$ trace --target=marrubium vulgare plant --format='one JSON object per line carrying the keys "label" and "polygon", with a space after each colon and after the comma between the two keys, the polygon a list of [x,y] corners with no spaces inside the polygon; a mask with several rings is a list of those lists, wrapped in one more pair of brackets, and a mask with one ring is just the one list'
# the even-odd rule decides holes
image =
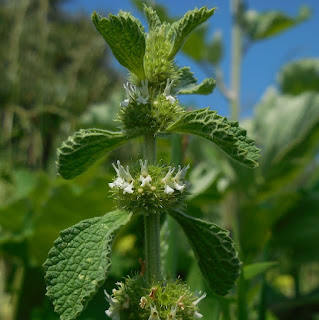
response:
{"label": "marrubium vulgare plant", "polygon": [[48,295],[61,319],[66,320],[75,319],[81,312],[106,279],[111,262],[110,254],[113,237],[118,230],[130,221],[132,215],[143,215],[145,234],[145,272],[144,276],[128,277],[122,282],[116,284],[117,288],[105,295],[109,304],[106,314],[112,319],[156,320],[177,319],[189,320],[203,317],[198,310],[198,303],[205,295],[195,295],[182,280],[168,279],[161,266],[160,245],[160,216],[164,214],[171,215],[185,232],[207,284],[215,294],[226,295],[233,286],[240,272],[240,262],[228,232],[217,225],[187,215],[184,201],[188,194],[189,184],[186,177],[189,166],[183,167],[172,165],[166,166],[157,162],[156,141],[159,134],[188,134],[197,135],[214,143],[236,161],[251,168],[256,166],[260,154],[253,141],[246,136],[246,131],[235,122],[229,121],[208,108],[191,111],[185,111],[178,101],[178,94],[210,94],[216,85],[211,77],[198,84],[189,67],[179,67],[175,62],[175,56],[192,30],[214,14],[214,9],[202,8],[187,12],[183,18],[171,24],[161,21],[153,9],[145,5],[144,10],[148,23],[148,34],[137,19],[127,12],[123,12],[103,18],[94,12],[92,16],[93,23],[110,47],[115,57],[129,72],[128,82],[124,84],[126,99],[119,103],[118,121],[120,130],[116,132],[98,129],[80,130],[68,138],[58,150],[57,170],[64,179],[72,179],[84,171],[107,152],[114,149],[139,136],[144,136],[144,156],[132,164],[114,163],[115,177],[109,184],[111,194],[114,200],[114,210],[102,216],[82,221],[60,233],[44,265]]}

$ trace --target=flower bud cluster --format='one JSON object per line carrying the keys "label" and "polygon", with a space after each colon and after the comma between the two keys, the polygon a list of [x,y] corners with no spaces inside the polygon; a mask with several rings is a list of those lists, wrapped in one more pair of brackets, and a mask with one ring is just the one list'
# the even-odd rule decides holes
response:
{"label": "flower bud cluster", "polygon": [[136,213],[137,211],[140,213],[145,212],[149,214],[166,212],[170,209],[176,209],[183,206],[183,201],[186,195],[189,184],[185,178],[189,165],[183,168],[179,165],[176,171],[176,167],[154,166],[149,166],[147,160],[144,161],[140,160],[140,169],[132,175],[128,166],[125,169],[117,160],[117,167],[114,163],[113,166],[117,175],[113,182],[109,183],[114,200],[118,207]]}
{"label": "flower bud cluster", "polygon": [[138,319],[145,320],[193,320],[203,318],[198,309],[198,303],[206,297],[206,293],[200,296],[193,294],[188,286],[179,279],[172,281],[162,281],[151,287],[146,287],[142,277],[137,276],[133,278],[126,278],[124,283],[119,281],[117,284],[118,288],[112,290],[112,296],[105,292],[106,298],[109,304],[109,307],[106,313],[112,320],[134,320]]}

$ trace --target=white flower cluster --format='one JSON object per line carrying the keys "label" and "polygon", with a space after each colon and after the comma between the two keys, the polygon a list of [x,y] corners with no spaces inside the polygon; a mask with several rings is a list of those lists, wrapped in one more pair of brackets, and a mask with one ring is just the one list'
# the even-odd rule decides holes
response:
{"label": "white flower cluster", "polygon": [[123,194],[128,193],[130,194],[134,192],[133,187],[134,189],[134,180],[131,175],[129,171],[129,167],[127,165],[126,170],[125,170],[123,166],[120,163],[120,161],[116,161],[118,166],[117,168],[114,163],[112,164],[117,174],[117,178],[116,179],[113,183],[109,183],[110,188],[114,188],[121,189],[123,190]]}
{"label": "white flower cluster", "polygon": [[120,103],[122,107],[127,107],[131,102],[136,101],[138,105],[142,104],[144,105],[148,103],[149,96],[148,85],[148,80],[141,81],[142,87],[137,87],[129,82],[123,85],[125,90],[126,90],[127,99]]}
{"label": "white flower cluster", "polygon": [[187,188],[187,184],[184,179],[188,169],[189,169],[189,165],[183,168],[182,169],[180,165],[178,167],[178,171],[174,177],[171,177],[175,170],[175,167],[171,168],[170,166],[168,172],[164,178],[160,181],[165,185],[164,190],[165,194],[171,194],[176,190],[182,192]]}
{"label": "white flower cluster", "polygon": [[[176,191],[183,192],[187,188],[188,184],[185,180],[185,176],[189,167],[189,165],[181,169],[181,166],[178,166],[178,171],[174,177],[172,175],[176,169],[174,166],[173,168],[169,167],[168,173],[166,175],[161,181],[164,186],[164,192],[169,195]],[[114,163],[112,164],[117,174],[116,179],[111,183],[109,183],[110,188],[120,189],[123,190],[123,194],[127,193],[132,194],[134,191],[134,180],[129,171],[129,166],[126,167],[126,171],[119,161],[117,161],[117,168]],[[144,162],[140,159],[141,172],[140,176],[138,180],[140,182],[140,186],[137,191],[141,194],[147,186],[152,192],[156,191],[156,186],[151,184],[152,180],[153,180],[148,171],[148,162],[146,159]]]}

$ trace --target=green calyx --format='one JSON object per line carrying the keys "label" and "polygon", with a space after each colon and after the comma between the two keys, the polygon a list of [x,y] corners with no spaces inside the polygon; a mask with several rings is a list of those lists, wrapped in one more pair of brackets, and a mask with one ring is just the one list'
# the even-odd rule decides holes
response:
{"label": "green calyx", "polygon": [[181,168],[179,165],[178,169],[168,166],[147,165],[147,160],[144,161],[140,160],[140,169],[133,169],[131,174],[128,167],[124,168],[118,160],[117,166],[113,165],[116,171],[117,175],[113,182],[109,184],[114,201],[117,207],[133,213],[138,213],[155,214],[166,213],[172,209],[182,208],[185,198],[188,194],[187,190],[190,184],[184,178],[189,167]]}
{"label": "green calyx", "polygon": [[138,276],[126,278],[124,282],[117,282],[118,289],[112,289],[112,295],[105,293],[110,306],[106,313],[112,320],[118,319],[137,320],[135,319],[148,320],[175,320],[179,319],[188,320],[192,320],[203,317],[198,311],[198,303],[207,295],[205,294],[200,297],[192,293],[189,287],[179,279],[175,280],[164,280],[154,284],[151,286],[147,286],[143,277]]}

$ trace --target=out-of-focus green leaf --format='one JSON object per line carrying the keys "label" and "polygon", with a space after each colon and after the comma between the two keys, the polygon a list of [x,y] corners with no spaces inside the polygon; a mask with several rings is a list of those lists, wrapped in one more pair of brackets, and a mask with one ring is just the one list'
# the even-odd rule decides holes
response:
{"label": "out-of-focus green leaf", "polygon": [[89,301],[106,279],[111,262],[110,257],[112,241],[115,233],[124,225],[129,221],[131,215],[123,211],[113,211],[103,216],[82,221],[75,225],[61,232],[59,237],[54,243],[54,247],[50,250],[48,258],[44,265],[45,273],[45,277],[47,284],[47,295],[52,301],[55,307],[55,311],[59,313],[61,320],[68,320],[75,319],[82,311]]}
{"label": "out-of-focus green leaf", "polygon": [[263,180],[262,188],[272,192],[291,180],[297,176],[300,172],[308,163],[309,159],[313,158],[319,147],[319,114],[318,110],[319,102],[319,94],[311,93],[305,93],[297,96],[281,95],[272,90],[268,90],[257,109],[254,126],[256,142],[262,145],[263,155],[261,165]]}
{"label": "out-of-focus green leaf", "polygon": [[60,175],[65,179],[72,179],[83,172],[98,159],[105,155],[109,151],[118,147],[134,137],[128,137],[122,132],[115,132],[99,129],[84,129],[86,130],[81,130],[75,133],[62,143],[61,147],[58,150],[57,168]]}
{"label": "out-of-focus green leaf", "polygon": [[205,59],[207,54],[207,50],[205,40],[207,34],[207,30],[208,30],[206,25],[202,25],[192,32],[187,39],[182,47],[183,52],[194,60],[199,62],[204,60]]}
{"label": "out-of-focus green leaf", "polygon": [[218,65],[223,57],[223,50],[222,33],[220,32],[215,32],[211,41],[208,45],[207,47],[206,58],[208,61],[214,65]]}
{"label": "out-of-focus green leaf", "polygon": [[319,59],[312,59],[302,59],[288,64],[282,68],[278,75],[278,81],[282,91],[285,94],[289,94],[296,95],[300,94],[304,92],[312,91],[319,92]]}
{"label": "out-of-focus green leaf", "polygon": [[143,64],[145,52],[145,38],[144,29],[140,22],[129,13],[120,11],[120,12],[117,16],[109,15],[108,18],[103,18],[94,12],[92,15],[92,20],[95,26],[109,45],[114,55],[120,63],[130,71],[140,78],[144,80],[144,68]]}
{"label": "out-of-focus green leaf", "polygon": [[172,48],[168,58],[173,58],[177,53],[188,36],[195,28],[204,22],[210,17],[214,14],[215,8],[209,9],[207,7],[203,7],[200,9],[195,8],[195,9],[186,13],[183,18],[176,22],[171,25],[170,33],[174,40]]}
{"label": "out-of-focus green leaf", "polygon": [[276,11],[258,12],[254,10],[249,10],[245,12],[242,18],[242,25],[249,38],[254,41],[261,40],[268,38],[285,31],[301,22],[302,22],[309,18],[310,14],[310,10],[306,7],[302,7],[296,17],[291,17],[280,11]]}
{"label": "out-of-focus green leaf", "polygon": [[200,268],[209,286],[216,294],[225,295],[233,287],[240,272],[240,266],[241,264],[237,256],[232,239],[229,236],[229,232],[214,224],[206,222],[200,219],[196,219],[181,212],[174,211],[170,213],[182,227],[192,247]]}
{"label": "out-of-focus green leaf", "polygon": [[212,111],[207,108],[198,110],[185,112],[180,118],[167,129],[168,132],[173,132],[191,134],[197,135],[215,143],[220,148],[233,159],[249,167],[255,168],[254,167],[258,166],[258,160],[260,156],[260,150],[255,145],[254,141],[246,136],[246,131],[240,127],[239,128],[238,122],[229,121],[224,117],[218,115],[216,111]]}
{"label": "out-of-focus green leaf", "polygon": [[292,209],[286,211],[288,212],[277,222],[272,231],[272,244],[275,248],[283,250],[299,262],[319,261],[319,252],[316,244],[319,242],[319,196],[318,192],[313,194],[304,194]]}
{"label": "out-of-focus green leaf", "polygon": [[243,266],[243,270],[244,278],[247,280],[249,280],[257,276],[265,273],[272,268],[278,265],[278,262],[258,262],[260,263],[255,263]]}

